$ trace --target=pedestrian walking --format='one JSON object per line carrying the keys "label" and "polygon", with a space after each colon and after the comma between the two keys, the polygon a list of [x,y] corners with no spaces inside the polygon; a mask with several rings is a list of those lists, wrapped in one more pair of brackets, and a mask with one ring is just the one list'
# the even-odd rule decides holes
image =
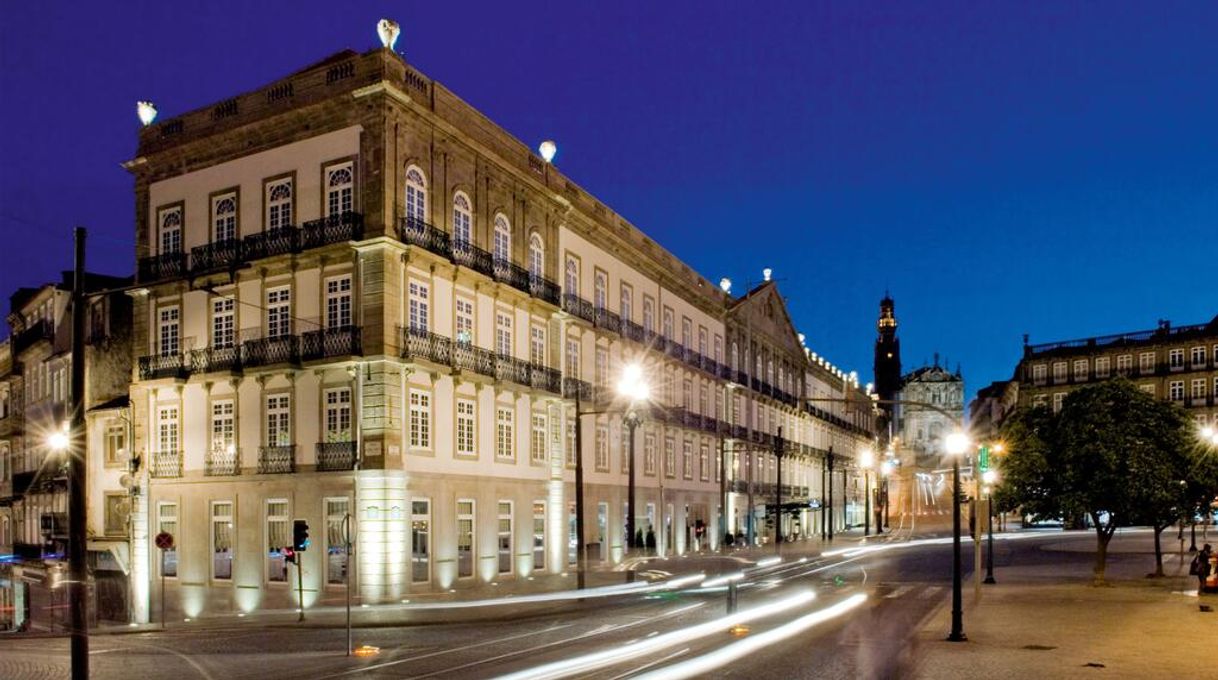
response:
{"label": "pedestrian walking", "polygon": [[1190,565],[1190,574],[1198,576],[1198,595],[1203,594],[1206,589],[1206,582],[1210,572],[1210,561],[1212,554],[1212,548],[1210,544],[1205,544],[1200,552],[1198,552]]}

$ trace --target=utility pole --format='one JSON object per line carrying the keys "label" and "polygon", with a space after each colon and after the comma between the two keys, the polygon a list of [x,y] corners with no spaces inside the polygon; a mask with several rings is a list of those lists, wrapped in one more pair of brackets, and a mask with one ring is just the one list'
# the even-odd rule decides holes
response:
{"label": "utility pole", "polygon": [[577,543],[577,587],[581,590],[586,587],[586,546],[585,542],[584,477],[582,447],[582,421],[580,391],[580,386],[576,383],[575,390],[575,433],[574,442],[576,463],[575,468],[576,523]]}
{"label": "utility pole", "polygon": [[69,503],[69,580],[71,627],[70,655],[73,680],[89,680],[89,646],[86,596],[88,592],[86,529],[87,511],[86,503],[87,445],[84,408],[85,384],[85,259],[86,229],[78,226],[75,230],[75,259],[72,298],[71,355],[71,407],[70,444],[68,452]]}
{"label": "utility pole", "polygon": [[827,518],[828,526],[828,540],[833,540],[834,534],[833,495],[833,465],[834,457],[832,444],[830,445],[828,456],[828,506],[827,510],[828,514]]}
{"label": "utility pole", "polygon": [[780,551],[780,546],[783,541],[782,522],[782,463],[784,451],[784,443],[782,435],[782,426],[778,426],[776,436],[774,440],[774,453],[777,463],[775,490],[776,494],[775,505],[775,541],[776,551]]}

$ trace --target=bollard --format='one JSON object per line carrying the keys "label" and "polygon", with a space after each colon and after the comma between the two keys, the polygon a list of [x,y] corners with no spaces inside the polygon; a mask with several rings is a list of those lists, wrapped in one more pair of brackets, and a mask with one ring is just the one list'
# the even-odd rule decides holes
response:
{"label": "bollard", "polygon": [[731,580],[728,585],[727,608],[727,614],[732,614],[736,612],[737,608],[737,585],[736,580]]}

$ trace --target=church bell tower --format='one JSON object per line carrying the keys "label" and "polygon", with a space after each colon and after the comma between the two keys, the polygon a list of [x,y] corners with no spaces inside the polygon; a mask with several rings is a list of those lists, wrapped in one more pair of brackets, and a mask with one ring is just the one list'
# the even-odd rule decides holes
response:
{"label": "church bell tower", "polygon": [[[901,388],[900,342],[897,336],[897,322],[893,300],[887,293],[880,303],[880,313],[877,322],[878,336],[875,345],[873,368],[876,392],[882,401],[895,400]],[[886,420],[891,423],[895,410],[894,405],[889,403],[881,403],[880,408],[887,416]]]}

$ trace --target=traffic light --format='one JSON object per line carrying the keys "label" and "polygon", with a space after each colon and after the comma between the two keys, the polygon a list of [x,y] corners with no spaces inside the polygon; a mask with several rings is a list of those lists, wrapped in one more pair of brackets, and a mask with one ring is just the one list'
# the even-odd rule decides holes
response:
{"label": "traffic light", "polygon": [[296,561],[295,551],[289,547],[285,547],[281,549],[281,554],[282,554],[286,563],[295,563]]}
{"label": "traffic light", "polygon": [[306,550],[308,548],[310,541],[308,532],[309,528],[306,520],[294,519],[293,532],[293,544],[294,550],[298,552]]}

